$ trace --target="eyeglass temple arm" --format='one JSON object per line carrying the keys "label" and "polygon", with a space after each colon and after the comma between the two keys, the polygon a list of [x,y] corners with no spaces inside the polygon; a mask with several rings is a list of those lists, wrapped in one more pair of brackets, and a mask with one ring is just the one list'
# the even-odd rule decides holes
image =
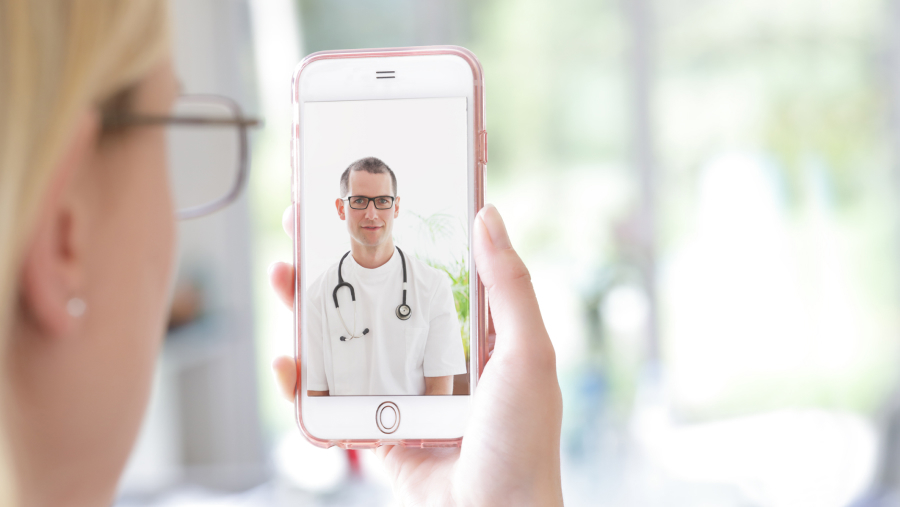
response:
{"label": "eyeglass temple arm", "polygon": [[238,126],[244,128],[262,126],[262,120],[255,118],[212,118],[181,116],[157,116],[149,115],[117,114],[104,117],[103,123],[107,127],[147,125],[167,125],[171,124],[182,125]]}

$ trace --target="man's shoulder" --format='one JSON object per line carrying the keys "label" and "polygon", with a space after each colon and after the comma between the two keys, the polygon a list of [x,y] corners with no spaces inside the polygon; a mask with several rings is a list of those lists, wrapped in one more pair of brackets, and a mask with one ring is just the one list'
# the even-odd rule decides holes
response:
{"label": "man's shoulder", "polygon": [[426,261],[411,256],[409,261],[417,277],[428,283],[430,285],[436,282],[445,281],[449,283],[449,279],[447,273],[443,270],[435,267]]}
{"label": "man's shoulder", "polygon": [[320,296],[323,292],[324,288],[328,285],[327,282],[331,277],[335,278],[335,284],[337,283],[335,274],[338,268],[339,261],[332,264],[317,276],[309,286],[308,293],[313,297]]}

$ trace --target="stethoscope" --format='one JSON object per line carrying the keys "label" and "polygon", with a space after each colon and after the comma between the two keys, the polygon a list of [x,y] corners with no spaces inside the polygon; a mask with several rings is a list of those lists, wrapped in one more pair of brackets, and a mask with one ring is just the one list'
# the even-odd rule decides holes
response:
{"label": "stethoscope", "polygon": [[[345,259],[351,252],[349,250],[340,260],[338,272],[338,282],[333,291],[333,297],[334,303],[343,326],[350,337],[341,336],[339,341],[345,341],[361,337],[369,333],[369,329],[365,328],[360,335],[356,335],[356,310],[355,291],[352,285],[344,280],[342,276],[342,265]],[[337,295],[338,290],[343,287],[349,288],[353,305],[353,331],[346,325],[339,307]],[[408,320],[411,315],[411,307],[406,303],[407,287],[407,275],[405,259],[403,252],[397,246],[396,248],[401,257],[403,282],[402,285],[402,303],[396,308],[395,313],[398,319],[403,320]]]}

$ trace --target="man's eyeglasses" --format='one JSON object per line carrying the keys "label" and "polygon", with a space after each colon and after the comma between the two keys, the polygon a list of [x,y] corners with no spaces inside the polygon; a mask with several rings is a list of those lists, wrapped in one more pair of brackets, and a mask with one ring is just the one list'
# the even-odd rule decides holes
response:
{"label": "man's eyeglasses", "polygon": [[368,208],[370,202],[374,203],[376,209],[383,210],[392,209],[395,197],[391,196],[379,196],[375,197],[357,196],[351,196],[343,200],[349,201],[348,202],[349,207],[356,210],[364,210]]}
{"label": "man's eyeglasses", "polygon": [[165,126],[167,134],[170,177],[178,219],[188,219],[207,215],[228,205],[238,197],[246,183],[249,170],[249,147],[247,129],[261,124],[258,119],[245,117],[237,103],[225,97],[210,95],[184,95],[178,98],[170,115],[160,116],[114,111],[104,114],[103,127],[108,130],[134,126]]}

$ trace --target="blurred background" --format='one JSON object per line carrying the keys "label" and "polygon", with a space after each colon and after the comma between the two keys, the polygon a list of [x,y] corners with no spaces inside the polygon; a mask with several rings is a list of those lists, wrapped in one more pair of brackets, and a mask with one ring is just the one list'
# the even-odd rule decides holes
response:
{"label": "blurred background", "polygon": [[900,0],[555,0],[179,0],[172,3],[175,59],[186,91],[227,94],[266,123],[252,135],[252,168],[248,190],[236,204],[213,216],[181,223],[181,264],[171,327],[141,437],[121,485],[117,506],[392,505],[391,490],[372,454],[311,448],[296,430],[291,405],[279,397],[268,366],[276,355],[293,353],[291,316],[268,288],[266,270],[271,261],[291,259],[292,247],[279,222],[290,199],[290,80],[294,65],[308,53],[330,49],[457,43],[474,51],[485,69],[490,150],[486,198],[497,205],[531,273],[556,352],[564,402],[562,453],[564,499],[569,506],[900,506],[900,42]]}

